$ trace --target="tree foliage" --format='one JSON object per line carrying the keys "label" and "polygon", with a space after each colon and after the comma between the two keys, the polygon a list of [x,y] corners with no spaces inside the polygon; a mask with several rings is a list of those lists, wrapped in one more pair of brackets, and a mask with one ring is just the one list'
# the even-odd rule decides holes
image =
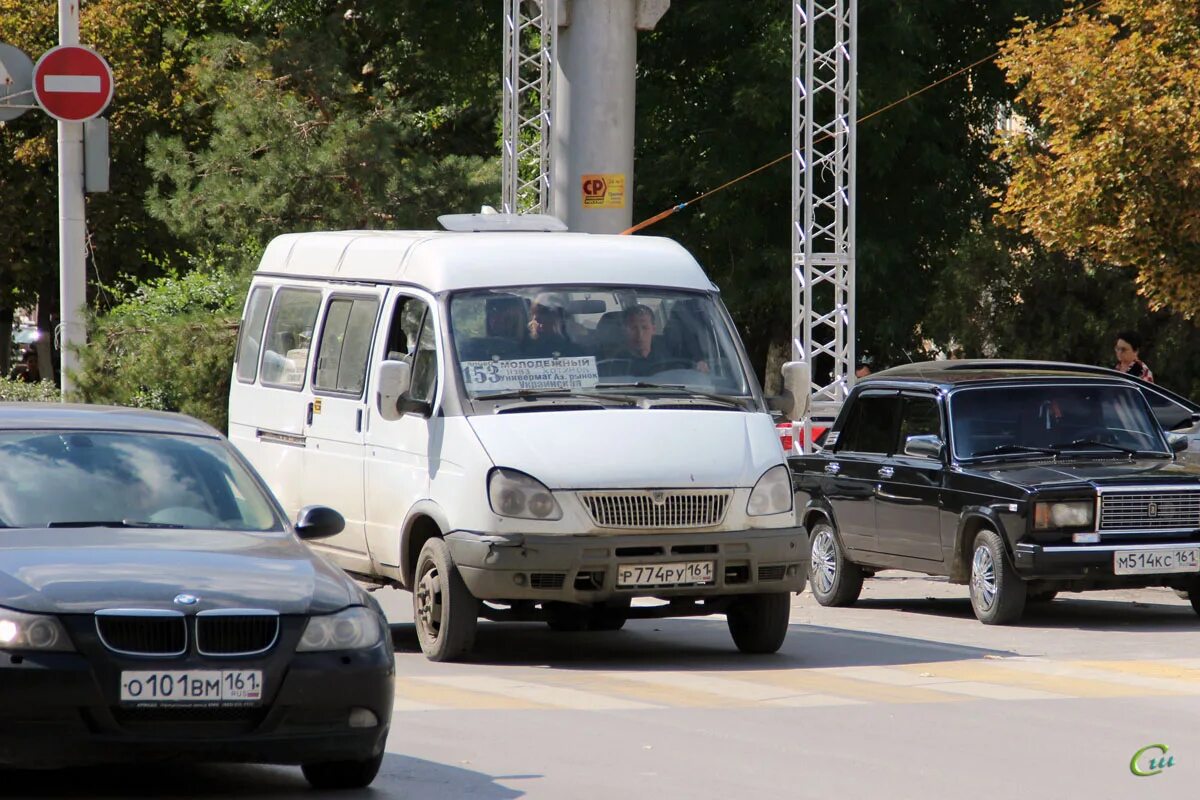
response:
{"label": "tree foliage", "polygon": [[1075,14],[1066,24],[1042,32],[1027,24],[1006,46],[1001,63],[1029,122],[1029,134],[1004,137],[998,153],[1013,172],[1001,208],[1008,219],[1052,251],[1134,269],[1137,287],[1154,308],[1172,307],[1190,318],[1200,311],[1200,5],[1194,0],[1105,0],[1095,12]]}

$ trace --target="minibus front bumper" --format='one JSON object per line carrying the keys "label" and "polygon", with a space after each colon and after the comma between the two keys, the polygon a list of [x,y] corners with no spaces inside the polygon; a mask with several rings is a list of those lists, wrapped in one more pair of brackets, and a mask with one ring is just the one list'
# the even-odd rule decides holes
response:
{"label": "minibus front bumper", "polygon": [[[802,591],[810,568],[807,532],[801,527],[714,532],[610,535],[548,535],[483,533],[459,530],[444,537],[468,589],[477,598],[484,600],[521,600],[554,601],[588,604],[623,597],[697,597]],[[685,572],[694,577],[688,582],[654,583],[664,577]],[[669,565],[670,569],[652,570],[656,565]]]}

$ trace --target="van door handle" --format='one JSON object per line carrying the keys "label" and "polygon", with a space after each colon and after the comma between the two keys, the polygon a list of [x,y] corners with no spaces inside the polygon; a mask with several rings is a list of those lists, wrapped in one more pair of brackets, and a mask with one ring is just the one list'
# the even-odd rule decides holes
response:
{"label": "van door handle", "polygon": [[840,472],[841,468],[839,462],[832,462],[825,465],[824,471],[829,474],[836,475]]}
{"label": "van door handle", "polygon": [[311,426],[313,422],[314,414],[314,404],[310,401],[307,405],[306,420],[306,424]]}
{"label": "van door handle", "polygon": [[362,432],[363,412],[361,408],[357,410],[356,417],[356,432]]}
{"label": "van door handle", "polygon": [[882,466],[878,471],[878,476],[882,478],[889,479],[893,477],[894,473],[894,468],[887,466]]}

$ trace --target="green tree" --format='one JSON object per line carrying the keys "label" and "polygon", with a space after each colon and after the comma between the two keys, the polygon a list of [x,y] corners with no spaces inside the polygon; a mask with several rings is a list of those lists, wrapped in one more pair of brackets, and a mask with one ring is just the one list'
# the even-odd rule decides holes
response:
{"label": "green tree", "polygon": [[[956,268],[948,248],[989,213],[989,189],[1003,178],[988,156],[997,112],[1013,96],[996,67],[985,65],[859,126],[857,202],[857,303],[859,348],[886,363],[900,361],[919,344],[918,323],[939,300],[932,292],[937,276]],[[639,46],[636,218],[647,217],[790,151],[792,27],[787,6],[764,0],[730,3],[719,0],[693,0],[675,5]],[[762,365],[769,342],[787,342],[790,336],[790,175],[786,162],[645,231],[676,237],[698,255],[724,293],[756,363]],[[1061,0],[859,0],[859,115],[883,106],[992,52],[1020,15],[1055,19]]]}
{"label": "green tree", "polygon": [[278,233],[315,229],[432,227],[437,214],[478,204],[495,196],[498,176],[495,159],[432,152],[422,111],[386,91],[372,92],[345,69],[346,55],[333,39],[318,35],[289,34],[275,38],[249,40],[218,34],[193,47],[190,76],[207,102],[191,104],[188,112],[211,123],[211,134],[193,143],[181,136],[151,139],[147,163],[158,181],[147,199],[151,214],[201,250],[263,244]]}
{"label": "green tree", "polygon": [[1154,308],[1171,307],[1189,318],[1200,312],[1200,6],[1194,0],[1106,0],[1098,8],[1052,30],[1040,31],[1028,24],[1005,45],[1002,65],[1011,84],[1018,89],[1018,109],[1027,117],[1028,135],[1004,137],[997,154],[1013,172],[1001,205],[1007,219],[1052,251],[1132,269],[1138,289]]}

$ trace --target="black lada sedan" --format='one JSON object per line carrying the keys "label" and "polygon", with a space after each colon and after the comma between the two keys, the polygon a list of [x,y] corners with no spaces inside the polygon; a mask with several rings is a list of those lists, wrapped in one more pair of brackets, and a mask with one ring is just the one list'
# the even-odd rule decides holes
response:
{"label": "black lada sedan", "polygon": [[930,362],[877,373],[854,387],[818,454],[791,457],[799,510],[809,534],[812,559],[810,585],[817,600],[825,606],[849,605],[858,598],[864,579],[883,569],[914,570],[968,584],[974,613],[985,624],[1007,624],[1019,620],[1028,602],[1045,602],[1066,591],[1164,586],[1187,591],[1200,612],[1200,467],[1183,464],[1175,454],[1188,445],[1185,438],[1163,433],[1143,394],[1130,380],[1089,374],[1082,371],[973,366],[969,371],[955,368],[954,362]]}
{"label": "black lada sedan", "polygon": [[0,403],[0,768],[35,768],[123,760],[239,761],[301,765],[308,781],[320,788],[356,788],[372,782],[383,756],[393,702],[394,658],[388,628],[377,603],[341,571],[312,553],[301,540],[337,534],[345,524],[338,513],[328,508],[307,507],[292,526],[256,474],[215,429],[185,416],[118,408]]}

